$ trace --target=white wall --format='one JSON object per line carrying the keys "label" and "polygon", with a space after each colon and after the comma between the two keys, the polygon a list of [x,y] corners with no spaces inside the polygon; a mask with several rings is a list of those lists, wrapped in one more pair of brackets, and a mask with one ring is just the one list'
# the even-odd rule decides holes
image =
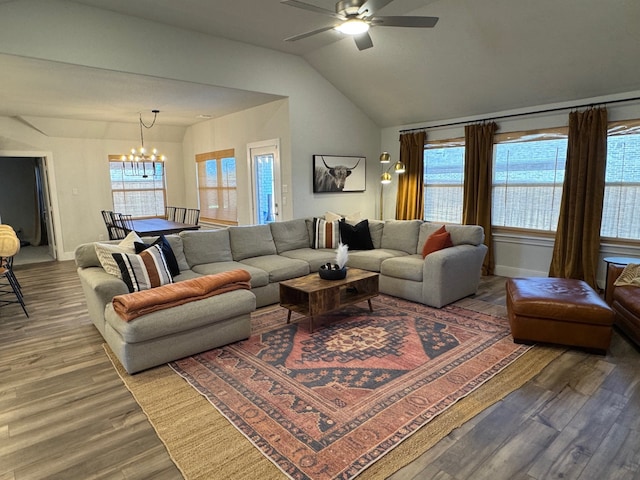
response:
{"label": "white wall", "polygon": [[[519,276],[547,276],[553,251],[553,240],[529,235],[506,234],[494,233],[495,259],[495,275],[512,277]],[[396,160],[399,154],[399,130],[461,122],[471,123],[476,120],[511,114],[532,112],[569,106],[569,104],[552,104],[528,108],[517,111],[497,112],[478,118],[448,119],[438,122],[398,126],[383,129],[381,136],[382,149],[390,152]],[[569,110],[544,114],[534,114],[508,119],[496,119],[500,132],[523,131],[562,126],[567,126]],[[640,103],[630,104],[613,104],[607,107],[609,121],[640,118]],[[427,129],[427,140],[437,140],[464,137],[464,125]],[[640,247],[602,244],[600,258],[607,256],[627,256],[640,258]],[[640,91],[573,102],[572,105],[605,103],[617,99],[639,97]],[[385,214],[392,217],[395,210],[396,181],[385,188]],[[605,275],[604,262],[600,261],[598,282],[603,285]]]}
{"label": "white wall", "polygon": [[[111,193],[108,159],[108,155],[126,152],[140,141],[86,138],[51,137],[29,127],[15,118],[0,117],[0,155],[17,156],[46,157],[49,179],[49,185],[54,196],[52,213],[55,229],[58,259],[71,259],[76,246],[82,243],[98,240],[107,236],[100,210],[104,209],[108,210],[113,207]],[[155,145],[169,157],[167,165],[168,179],[168,201],[184,202],[184,177],[182,167],[182,143],[172,142],[154,142]],[[85,123],[89,125],[93,122],[78,122],[78,129]]]}
{"label": "white wall", "polygon": [[[289,100],[281,100],[219,118],[200,123],[188,128],[183,141],[184,160],[184,172],[186,188],[186,201],[189,206],[198,207],[197,174],[195,156],[201,153],[232,148],[235,149],[238,202],[238,221],[239,225],[251,223],[251,189],[247,159],[247,144],[258,141],[276,139],[280,141],[281,168],[285,174],[282,180],[283,184],[291,185],[291,142],[289,120]],[[292,218],[292,202],[289,201],[282,209],[282,219]]]}
{"label": "white wall", "polygon": [[[23,56],[98,68],[280,95],[288,98],[289,146],[281,123],[274,127],[254,125],[246,135],[249,142],[255,134],[277,132],[283,142],[283,182],[289,181],[290,210],[287,214],[294,217],[313,215],[332,210],[348,213],[360,210],[364,216],[375,216],[375,200],[378,190],[377,158],[379,154],[379,128],[344,96],[300,57],[166,26],[60,0],[22,0],[0,4],[0,53]],[[7,145],[26,144],[26,149],[46,150],[52,153],[58,197],[62,249],[59,258],[70,258],[78,243],[95,240],[101,228],[99,210],[107,206],[108,174],[95,166],[96,159],[130,147],[129,143],[92,139],[40,138],[32,132],[16,132],[16,125],[1,131]],[[363,193],[335,194],[312,194],[312,155],[317,153],[367,156],[367,190]],[[190,164],[197,149],[217,144],[216,136],[227,132],[238,145],[246,139],[234,129],[241,128],[248,117],[242,114],[223,119],[211,126],[195,127],[185,135],[185,145],[160,145],[171,157],[185,162],[182,169],[183,196],[171,193],[182,191],[178,186],[168,185],[169,203],[187,202],[194,205],[193,176]],[[74,188],[78,188],[78,195],[71,194]]]}

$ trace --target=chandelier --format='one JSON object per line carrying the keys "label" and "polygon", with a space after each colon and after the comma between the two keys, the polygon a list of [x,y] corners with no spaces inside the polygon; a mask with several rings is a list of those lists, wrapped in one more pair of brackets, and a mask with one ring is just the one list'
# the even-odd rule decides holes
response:
{"label": "chandelier", "polygon": [[153,177],[162,177],[164,174],[164,162],[167,158],[155,149],[147,150],[144,144],[143,127],[150,130],[155,124],[159,110],[151,110],[154,115],[153,120],[150,125],[145,124],[142,119],[142,115],[140,112],[139,117],[141,145],[139,148],[132,148],[130,153],[121,155],[123,173],[127,176],[136,176],[144,178]]}

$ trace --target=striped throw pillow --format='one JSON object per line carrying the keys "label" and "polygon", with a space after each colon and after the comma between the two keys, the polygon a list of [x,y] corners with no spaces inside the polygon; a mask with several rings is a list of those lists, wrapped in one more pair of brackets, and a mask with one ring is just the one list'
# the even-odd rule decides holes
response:
{"label": "striped throw pillow", "polygon": [[165,258],[159,245],[153,245],[139,254],[113,253],[113,256],[121,272],[123,281],[126,283],[130,292],[145,290],[167,284],[173,283]]}
{"label": "striped throw pillow", "polygon": [[339,221],[325,221],[324,219],[314,218],[313,225],[313,232],[314,234],[312,244],[312,248],[316,249],[321,248],[327,248],[334,249],[338,247],[340,239]]}

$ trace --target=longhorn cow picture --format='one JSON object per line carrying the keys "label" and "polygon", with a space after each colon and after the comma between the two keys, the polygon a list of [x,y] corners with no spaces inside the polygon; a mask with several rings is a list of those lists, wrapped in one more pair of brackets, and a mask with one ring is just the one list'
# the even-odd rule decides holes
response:
{"label": "longhorn cow picture", "polygon": [[347,156],[313,155],[314,166],[313,189],[313,193],[338,192],[351,192],[364,191],[366,183],[366,157]]}

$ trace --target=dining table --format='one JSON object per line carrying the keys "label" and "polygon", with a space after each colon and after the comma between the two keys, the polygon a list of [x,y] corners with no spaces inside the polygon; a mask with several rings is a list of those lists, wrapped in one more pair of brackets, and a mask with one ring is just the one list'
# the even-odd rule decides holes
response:
{"label": "dining table", "polygon": [[201,225],[188,224],[169,220],[161,218],[149,218],[145,219],[132,220],[133,229],[139,236],[149,236],[174,234],[186,230],[198,230]]}

